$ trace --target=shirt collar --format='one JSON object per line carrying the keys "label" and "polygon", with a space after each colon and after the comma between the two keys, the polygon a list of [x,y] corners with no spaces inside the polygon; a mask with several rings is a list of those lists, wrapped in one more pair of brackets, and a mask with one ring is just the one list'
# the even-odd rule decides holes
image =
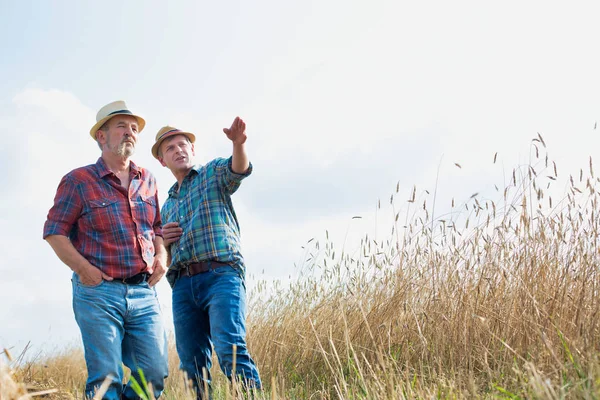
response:
{"label": "shirt collar", "polygon": [[[197,175],[202,167],[202,165],[198,164],[193,166],[189,173],[187,174],[182,183],[185,182],[186,179],[192,175]],[[177,195],[178,191],[178,182],[176,181],[171,187],[168,192],[169,196],[173,196],[174,197]]]}
{"label": "shirt collar", "polygon": [[130,172],[134,174],[133,175],[140,177],[142,172],[141,168],[136,165],[133,161],[130,161]]}
{"label": "shirt collar", "polygon": [[[203,166],[202,164],[197,164],[192,167],[192,171],[195,171],[197,174]],[[191,174],[191,171],[190,172]]]}
{"label": "shirt collar", "polygon": [[[97,169],[98,175],[102,178],[112,173],[113,173],[107,166],[105,162],[102,157],[101,158],[100,156],[95,165]],[[130,175],[137,176],[141,176],[141,169],[132,161],[130,161]]]}
{"label": "shirt collar", "polygon": [[99,158],[96,163],[96,167],[97,169],[98,175],[102,178],[112,173],[101,156]]}

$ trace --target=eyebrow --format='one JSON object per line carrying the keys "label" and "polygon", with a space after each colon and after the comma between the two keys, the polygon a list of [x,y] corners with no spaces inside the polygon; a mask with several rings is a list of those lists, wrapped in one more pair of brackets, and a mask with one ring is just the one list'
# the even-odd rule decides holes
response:
{"label": "eyebrow", "polygon": [[[124,120],[120,120],[117,122],[117,126],[120,125],[124,125],[128,122]],[[134,127],[138,128],[138,123],[134,121],[130,123]]]}

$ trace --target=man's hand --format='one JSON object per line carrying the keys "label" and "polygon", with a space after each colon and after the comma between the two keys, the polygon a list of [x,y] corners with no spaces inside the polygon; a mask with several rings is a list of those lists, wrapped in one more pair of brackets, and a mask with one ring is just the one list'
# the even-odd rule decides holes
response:
{"label": "man's hand", "polygon": [[152,287],[157,284],[164,275],[168,269],[167,264],[167,255],[166,251],[162,251],[164,252],[157,253],[154,258],[153,268],[153,272],[148,281],[149,286]]}
{"label": "man's hand", "polygon": [[170,222],[163,225],[162,230],[164,243],[165,247],[169,246],[173,243],[179,240],[182,235],[183,230],[179,226],[178,222]]}
{"label": "man's hand", "polygon": [[240,145],[245,143],[247,139],[247,136],[245,132],[246,126],[245,122],[240,118],[236,117],[232,124],[230,128],[223,128],[224,133],[226,134],[228,138],[232,141],[234,145]]}
{"label": "man's hand", "polygon": [[249,169],[249,161],[245,149],[245,143],[247,139],[245,122],[240,118],[236,116],[230,128],[223,128],[224,132],[233,144],[233,149],[231,169],[234,173],[243,174]]}
{"label": "man's hand", "polygon": [[78,274],[80,281],[83,285],[90,286],[95,286],[100,284],[104,280],[111,281],[114,279],[101,271],[101,270],[94,266],[90,265],[90,266]]}

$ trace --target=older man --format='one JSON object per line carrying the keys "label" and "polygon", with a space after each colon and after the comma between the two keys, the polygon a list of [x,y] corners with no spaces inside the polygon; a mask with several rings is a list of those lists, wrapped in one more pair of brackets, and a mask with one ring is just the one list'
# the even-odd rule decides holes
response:
{"label": "older man", "polygon": [[205,394],[205,387],[210,386],[210,375],[212,344],[218,357],[220,366],[228,378],[237,377],[246,389],[261,389],[261,383],[258,370],[246,347],[246,296],[244,278],[245,269],[240,244],[240,230],[230,196],[239,188],[242,180],[250,174],[252,169],[245,150],[246,134],[244,121],[237,117],[230,128],[225,128],[224,132],[233,145],[233,154],[229,159],[218,158],[204,165],[195,165],[193,161],[195,135],[167,126],[158,131],[152,153],[162,165],[170,169],[177,181],[170,189],[168,198],[163,206],[165,244],[170,252],[171,261],[168,279],[173,288],[173,310],[177,349],[181,362],[181,367],[195,383],[198,398],[210,397],[210,392]]}
{"label": "older man", "polygon": [[167,342],[160,309],[154,286],[166,272],[167,255],[163,242],[156,181],[149,171],[136,165],[130,159],[134,153],[138,137],[145,124],[144,119],[132,113],[123,101],[116,101],[100,109],[90,133],[101,149],[101,156],[96,163],[73,170],[63,177],[58,187],[53,207],[49,211],[43,235],[60,259],[73,270],[73,309],[83,340],[88,376],[85,393],[90,399],[107,377],[110,384],[102,399],[139,399],[129,384],[123,387],[123,363],[132,370],[132,374],[139,381],[141,370],[153,389],[157,399],[162,392],[167,374]]}

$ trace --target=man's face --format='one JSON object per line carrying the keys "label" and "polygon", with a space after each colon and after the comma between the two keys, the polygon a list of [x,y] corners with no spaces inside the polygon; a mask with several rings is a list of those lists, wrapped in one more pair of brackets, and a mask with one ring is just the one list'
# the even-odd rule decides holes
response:
{"label": "man's face", "polygon": [[159,160],[161,164],[169,169],[174,173],[177,171],[188,170],[193,167],[192,157],[195,155],[194,146],[185,135],[175,135],[165,139],[161,144],[159,148]]}
{"label": "man's face", "polygon": [[103,145],[103,152],[107,151],[117,156],[129,158],[134,154],[138,136],[138,122],[135,117],[126,115],[117,115],[108,121],[108,127],[106,131],[99,131],[98,138]]}

